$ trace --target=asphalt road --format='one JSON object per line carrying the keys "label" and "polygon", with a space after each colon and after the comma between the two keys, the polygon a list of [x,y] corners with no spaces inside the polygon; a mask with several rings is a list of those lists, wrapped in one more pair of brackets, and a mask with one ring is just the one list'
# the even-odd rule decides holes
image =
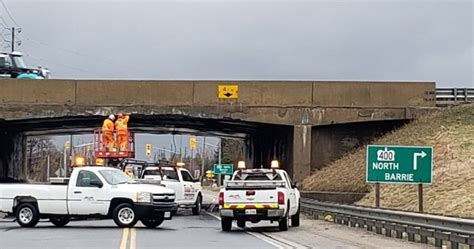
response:
{"label": "asphalt road", "polygon": [[220,228],[220,222],[212,216],[205,214],[198,216],[193,216],[188,213],[180,212],[173,220],[165,222],[156,229],[147,229],[139,222],[135,228],[129,229],[121,229],[116,227],[112,220],[73,221],[63,228],[58,228],[46,221],[39,223],[35,228],[21,228],[17,223],[6,220],[0,220],[0,249],[31,249],[35,248],[48,249],[85,248],[115,249],[156,248],[269,248],[276,248],[271,244],[242,230],[236,230],[230,233],[222,232]]}
{"label": "asphalt road", "polygon": [[243,230],[236,227],[230,232],[222,232],[218,218],[215,214],[204,213],[198,216],[192,216],[190,211],[181,211],[170,221],[166,221],[156,229],[148,229],[139,222],[135,228],[127,229],[117,228],[112,220],[71,221],[66,227],[58,228],[47,221],[43,221],[33,228],[22,228],[10,219],[0,219],[0,249],[66,249],[70,248],[77,249],[81,248],[94,249],[134,249],[157,248],[249,248],[326,248],[342,249],[377,248],[426,248],[426,245],[411,243],[370,233],[360,229],[354,229],[329,222],[307,219],[302,219],[302,227],[291,227],[289,231],[283,232],[278,231],[277,223],[263,222],[256,224],[248,222]]}

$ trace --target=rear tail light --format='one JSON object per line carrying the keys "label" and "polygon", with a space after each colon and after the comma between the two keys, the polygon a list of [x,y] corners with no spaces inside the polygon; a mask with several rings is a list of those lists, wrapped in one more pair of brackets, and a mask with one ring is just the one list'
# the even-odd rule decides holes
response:
{"label": "rear tail light", "polygon": [[253,190],[250,190],[246,191],[246,193],[247,196],[251,195],[255,195],[255,191]]}
{"label": "rear tail light", "polygon": [[278,204],[280,205],[284,205],[285,203],[285,197],[283,192],[278,192]]}
{"label": "rear tail light", "polygon": [[225,193],[221,192],[219,194],[219,205],[222,205],[220,206],[224,205],[224,194]]}

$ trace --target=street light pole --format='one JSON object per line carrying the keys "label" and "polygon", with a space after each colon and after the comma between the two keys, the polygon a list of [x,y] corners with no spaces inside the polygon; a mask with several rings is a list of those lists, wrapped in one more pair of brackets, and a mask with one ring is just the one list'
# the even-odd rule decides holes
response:
{"label": "street light pole", "polygon": [[203,142],[202,156],[202,161],[200,177],[201,184],[203,183],[204,179],[204,168],[205,158],[204,160],[205,154],[205,148],[206,142],[206,138],[204,135]]}
{"label": "street light pole", "polygon": [[[218,165],[221,165],[222,153],[222,137],[219,142],[218,153],[219,154],[218,157]],[[220,174],[218,174],[218,186],[221,186],[221,179],[222,175]]]}

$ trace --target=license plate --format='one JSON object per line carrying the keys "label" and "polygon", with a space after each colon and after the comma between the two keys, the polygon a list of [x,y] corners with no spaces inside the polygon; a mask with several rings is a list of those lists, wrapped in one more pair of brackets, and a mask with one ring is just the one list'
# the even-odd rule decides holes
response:
{"label": "license plate", "polygon": [[250,215],[256,215],[257,214],[257,210],[255,209],[246,209],[245,212],[245,214]]}
{"label": "license plate", "polygon": [[164,215],[165,218],[170,218],[171,216],[171,212],[165,212]]}

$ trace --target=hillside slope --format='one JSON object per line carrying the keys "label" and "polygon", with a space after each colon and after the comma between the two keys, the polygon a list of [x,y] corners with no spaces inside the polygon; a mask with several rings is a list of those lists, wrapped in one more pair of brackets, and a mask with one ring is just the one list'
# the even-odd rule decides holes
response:
{"label": "hillside slope", "polygon": [[[433,184],[424,186],[424,203],[426,212],[467,217],[474,217],[474,105],[465,105],[445,109],[419,118],[415,121],[372,142],[372,144],[417,145],[424,145],[433,146],[434,152],[434,161]],[[316,172],[303,181],[304,190],[354,192],[370,192],[357,204],[370,206],[374,204],[374,195],[371,184],[365,184],[365,165],[366,147],[364,146],[329,165],[328,167]],[[417,185],[395,185],[381,184],[381,203],[382,207],[416,211],[417,207]]]}

